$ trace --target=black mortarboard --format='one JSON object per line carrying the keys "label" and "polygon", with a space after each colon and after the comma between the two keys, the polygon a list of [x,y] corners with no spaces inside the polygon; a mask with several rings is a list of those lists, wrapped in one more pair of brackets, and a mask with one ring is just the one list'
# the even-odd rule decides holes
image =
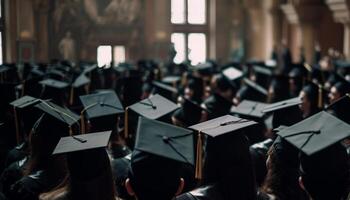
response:
{"label": "black mortarboard", "polygon": [[85,74],[91,72],[97,68],[98,66],[95,64],[88,66],[83,69],[83,73]]}
{"label": "black mortarboard", "polygon": [[138,124],[135,148],[136,150],[159,156],[177,161],[194,165],[194,159],[193,136],[192,131],[162,122],[145,118],[140,116]]}
{"label": "black mortarboard", "polygon": [[307,155],[311,155],[328,147],[350,136],[350,125],[349,125],[330,114],[324,111],[322,111],[294,125],[284,129],[277,133],[279,135],[295,146]]}
{"label": "black mortarboard", "polygon": [[272,112],[283,109],[294,106],[298,105],[302,103],[299,97],[295,97],[290,99],[278,102],[265,106],[262,110],[263,113],[267,113]]}
{"label": "black mortarboard", "polygon": [[160,95],[156,94],[156,95],[150,97],[132,105],[128,107],[127,108],[125,112],[125,123],[124,121],[125,127],[125,138],[129,137],[128,136],[128,127],[129,129],[128,122],[128,111],[129,109],[133,111],[142,116],[152,119],[158,119],[172,112],[178,108],[176,104],[171,101]]}
{"label": "black mortarboard", "polygon": [[16,101],[11,102],[10,105],[14,106],[14,107],[19,109],[23,109],[29,106],[31,106],[36,104],[41,101],[40,100],[36,98],[29,96],[24,96],[20,98],[15,100]]}
{"label": "black mortarboard", "polygon": [[257,124],[256,122],[241,118],[236,117],[231,115],[226,115],[214,119],[197,124],[189,127],[189,128],[197,131],[201,133],[204,133],[212,137],[215,137],[241,129],[247,127]]}
{"label": "black mortarboard", "polygon": [[63,80],[66,75],[66,74],[59,70],[55,69],[53,69],[49,70],[46,74],[46,76],[48,76],[50,78],[57,80]]}
{"label": "black mortarboard", "polygon": [[193,125],[199,122],[201,118],[202,110],[206,110],[205,109],[195,102],[192,101],[186,98],[184,98],[184,102],[181,108],[175,111],[173,117],[182,122],[186,127],[189,126]]}
{"label": "black mortarboard", "polygon": [[87,78],[85,74],[82,74],[78,76],[72,84],[73,87],[76,88],[81,87],[89,83],[90,83],[90,79],[88,77]]}
{"label": "black mortarboard", "polygon": [[273,74],[273,72],[271,68],[266,67],[262,66],[254,65],[253,68],[256,73],[262,74],[268,76],[272,76]]}
{"label": "black mortarboard", "polygon": [[201,163],[202,165],[202,143],[203,145],[202,138],[202,133],[203,133],[212,137],[216,137],[238,130],[257,124],[256,122],[245,119],[240,118],[229,115],[225,115],[220,117],[204,122],[191,126],[188,128],[198,131],[197,149],[196,168],[195,177],[201,179],[202,175],[202,171],[201,173],[202,168]]}
{"label": "black mortarboard", "polygon": [[174,87],[176,87],[177,84],[181,81],[181,77],[179,76],[167,76],[163,78],[162,81],[164,83],[170,85]]}
{"label": "black mortarboard", "polygon": [[194,69],[200,74],[204,76],[206,76],[211,75],[214,71],[214,66],[213,64],[209,62],[204,62],[206,63],[201,63],[195,66]]}
{"label": "black mortarboard", "polygon": [[[40,100],[36,98],[29,96],[24,96],[10,103],[14,108],[13,110],[14,112],[14,118],[15,122],[16,134],[17,143],[19,144],[21,139],[20,138],[20,121],[17,110],[18,109],[22,111],[27,109],[26,108],[32,107],[38,103],[40,102]],[[33,113],[32,116],[33,118]]]}
{"label": "black mortarboard", "polygon": [[101,132],[93,133],[70,136],[62,137],[56,147],[53,153],[54,155],[56,154],[60,154],[73,152],[86,150],[105,147],[107,146],[110,136],[112,131],[103,131],[105,132]]}
{"label": "black mortarboard", "polygon": [[67,109],[61,107],[53,103],[44,101],[40,101],[42,102],[34,106],[43,112],[46,113],[54,119],[62,124],[63,124],[69,128],[69,134],[72,135],[73,133],[72,126],[78,123],[79,121],[79,116]]}
{"label": "black mortarboard", "polygon": [[74,101],[75,97],[76,95],[77,97],[75,90],[76,90],[90,83],[90,79],[84,74],[80,74],[74,81],[71,86],[70,93],[70,97],[69,101],[70,105],[72,105]]}
{"label": "black mortarboard", "polygon": [[243,72],[242,71],[237,69],[233,67],[228,67],[230,68],[227,68],[222,71],[223,75],[229,79],[231,81],[233,81],[242,77],[243,76]]}
{"label": "black mortarboard", "polygon": [[85,113],[86,111],[87,118],[92,119],[90,118],[95,118],[110,115],[123,113],[124,109],[118,97],[115,92],[111,91],[106,92],[81,96],[80,95],[80,99],[84,107],[83,113]]}
{"label": "black mortarboard", "polygon": [[91,119],[95,119],[119,114],[124,113],[124,109],[118,97],[114,91],[106,91],[99,93],[80,96],[80,99],[84,107],[85,108],[81,111],[82,131],[84,134],[85,130],[84,113],[86,113],[86,118]]}
{"label": "black mortarboard", "polygon": [[177,109],[178,108],[176,104],[171,101],[160,95],[157,94],[149,98],[143,100],[128,107],[128,108],[141,115],[148,118],[153,119],[157,119]]}
{"label": "black mortarboard", "polygon": [[350,107],[350,94],[348,94],[344,95],[344,96],[328,106],[326,109],[326,111],[331,113],[332,114],[333,114],[338,118],[349,124],[350,124],[350,113],[348,109],[346,109]]}
{"label": "black mortarboard", "polygon": [[263,118],[265,113],[262,112],[262,111],[268,104],[260,102],[253,101],[247,100],[243,100],[237,107],[233,106],[231,109],[231,113],[234,113],[239,115],[240,116],[245,116],[249,118],[259,119]]}
{"label": "black mortarboard", "polygon": [[108,156],[105,148],[108,144],[111,133],[111,131],[106,131],[104,132],[99,132],[79,135],[64,137],[60,139],[53,153],[54,155],[59,154],[66,154],[70,178],[73,181],[86,182],[84,181],[90,182],[97,179],[103,175],[101,174],[110,175],[110,164]]}
{"label": "black mortarboard", "polygon": [[167,98],[172,100],[176,98],[174,98],[178,93],[178,92],[177,88],[162,83],[157,81],[153,81],[152,84],[155,88],[154,93],[159,94]]}
{"label": "black mortarboard", "polygon": [[246,78],[244,78],[244,83],[251,88],[263,95],[266,96],[268,95],[268,91],[263,87],[255,82],[250,80]]}
{"label": "black mortarboard", "polygon": [[39,83],[43,85],[44,86],[45,86],[58,89],[64,89],[68,87],[69,85],[68,83],[52,79],[46,79],[39,82]]}

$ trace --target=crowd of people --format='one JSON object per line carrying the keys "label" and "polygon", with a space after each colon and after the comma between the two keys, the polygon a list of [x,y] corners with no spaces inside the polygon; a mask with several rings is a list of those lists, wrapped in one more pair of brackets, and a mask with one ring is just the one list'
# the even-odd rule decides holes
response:
{"label": "crowd of people", "polygon": [[312,64],[290,62],[290,55],[284,55],[282,61],[268,62],[253,61],[219,64],[211,60],[194,66],[184,63],[163,65],[151,60],[142,60],[135,63],[123,63],[116,66],[98,67],[95,63],[81,62],[76,64],[55,60],[47,64],[26,63],[21,65],[6,64],[0,65],[0,173],[0,200],[75,200],[79,199],[104,200],[120,199],[157,200],[193,200],[197,199],[244,200],[343,200],[348,199],[349,187],[350,85],[350,64],[332,55],[321,56]]}

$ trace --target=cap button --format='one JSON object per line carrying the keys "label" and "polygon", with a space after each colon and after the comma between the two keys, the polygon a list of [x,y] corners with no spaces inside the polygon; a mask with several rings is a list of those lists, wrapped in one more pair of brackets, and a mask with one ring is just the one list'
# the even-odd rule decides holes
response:
{"label": "cap button", "polygon": [[169,143],[169,137],[165,136],[162,137],[162,138],[165,143]]}

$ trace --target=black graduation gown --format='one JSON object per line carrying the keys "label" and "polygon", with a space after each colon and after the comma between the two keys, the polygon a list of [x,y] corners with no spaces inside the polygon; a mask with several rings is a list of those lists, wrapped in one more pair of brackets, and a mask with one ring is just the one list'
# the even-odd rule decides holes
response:
{"label": "black graduation gown", "polygon": [[111,160],[111,166],[117,193],[119,198],[120,197],[126,199],[130,199],[130,197],[125,188],[125,182],[128,176],[129,167],[130,165],[131,155],[129,155],[127,156]]}
{"label": "black graduation gown", "polygon": [[177,196],[175,200],[223,200],[223,199],[219,191],[218,192],[218,187],[215,185],[206,185],[208,186],[203,186],[192,191],[185,193],[181,195]]}
{"label": "black graduation gown", "polygon": [[209,97],[203,102],[209,112],[208,116],[208,120],[216,118],[230,113],[230,110],[233,104],[229,101],[227,100],[223,97],[218,94],[215,93]]}
{"label": "black graduation gown", "polygon": [[13,184],[23,177],[23,172],[26,162],[28,161],[28,157],[25,157],[24,159],[17,161],[13,163],[5,169],[1,175],[0,180],[1,191],[6,195],[7,195],[10,193],[11,187]]}
{"label": "black graduation gown", "polygon": [[49,178],[45,170],[41,170],[39,171],[33,172],[33,173],[29,175],[22,178],[14,184],[12,186],[10,192],[11,193],[7,196],[9,200],[38,200],[38,196],[42,193],[47,191],[48,189],[52,187],[52,183],[50,183]]}

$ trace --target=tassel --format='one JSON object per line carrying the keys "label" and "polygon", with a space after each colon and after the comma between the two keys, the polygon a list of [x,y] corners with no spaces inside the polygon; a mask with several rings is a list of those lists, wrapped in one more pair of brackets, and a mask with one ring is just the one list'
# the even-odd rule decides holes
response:
{"label": "tassel", "polygon": [[83,113],[84,110],[83,110],[80,115],[80,121],[81,125],[80,123],[81,129],[81,133],[84,134],[86,133],[85,126],[84,114]]}
{"label": "tassel", "polygon": [[124,139],[128,139],[129,136],[128,133],[129,135],[128,130],[128,113],[129,107],[126,107],[125,111],[124,122]]}
{"label": "tassel", "polygon": [[72,136],[73,135],[73,131],[71,126],[69,126],[69,135]]}
{"label": "tassel", "polygon": [[74,89],[72,86],[70,92],[69,105],[73,105],[74,97]]}
{"label": "tassel", "polygon": [[323,97],[322,86],[320,85],[318,85],[318,108],[322,108],[323,106]]}
{"label": "tassel", "polygon": [[195,174],[195,178],[201,180],[202,178],[202,142],[203,144],[202,139],[202,135],[200,131],[199,131],[198,135],[196,151],[196,163]]}
{"label": "tassel", "polygon": [[19,125],[18,118],[16,109],[14,106],[14,112],[15,124],[16,134],[16,138],[17,144],[20,144],[20,140]]}
{"label": "tassel", "polygon": [[21,94],[21,97],[23,97],[25,93],[25,85],[26,81],[24,80],[23,82]]}
{"label": "tassel", "polygon": [[91,108],[97,105],[98,105],[98,103],[95,103],[91,104],[85,107],[80,113],[81,130],[81,133],[84,134],[86,133],[85,119],[84,116],[85,111],[86,111]]}

